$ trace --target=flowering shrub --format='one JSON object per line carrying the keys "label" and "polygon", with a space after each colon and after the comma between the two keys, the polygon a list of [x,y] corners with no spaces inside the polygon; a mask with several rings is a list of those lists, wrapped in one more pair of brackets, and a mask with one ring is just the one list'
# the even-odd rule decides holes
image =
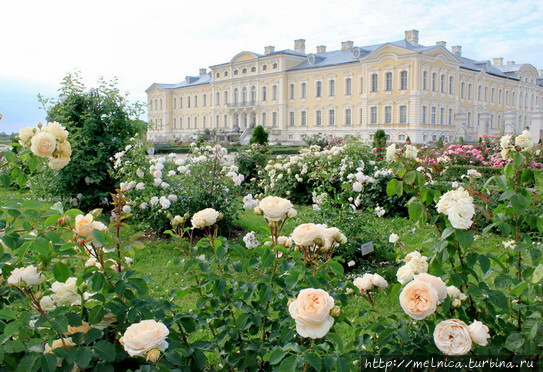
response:
{"label": "flowering shrub", "polygon": [[131,199],[127,205],[135,220],[144,227],[149,227],[161,231],[168,229],[175,216],[183,216],[187,213],[191,215],[205,208],[213,208],[222,212],[225,220],[220,225],[226,228],[232,225],[236,218],[239,207],[237,197],[244,176],[238,172],[237,166],[223,167],[224,156],[227,150],[219,145],[202,147],[192,146],[192,153],[185,159],[178,159],[175,154],[150,159],[145,154],[143,141],[136,141],[114,156],[115,161],[113,173],[121,180],[120,188],[127,191],[126,195]]}

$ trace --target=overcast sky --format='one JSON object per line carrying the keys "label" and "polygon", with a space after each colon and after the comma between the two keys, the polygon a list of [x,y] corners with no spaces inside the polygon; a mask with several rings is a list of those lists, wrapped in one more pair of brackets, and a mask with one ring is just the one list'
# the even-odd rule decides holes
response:
{"label": "overcast sky", "polygon": [[80,71],[86,85],[92,87],[101,75],[108,80],[118,77],[121,91],[128,91],[133,100],[146,101],[145,91],[153,82],[176,83],[188,75],[198,75],[198,69],[229,61],[236,54],[245,50],[263,54],[266,45],[273,45],[277,50],[293,48],[295,39],[306,39],[306,52],[313,52],[317,45],[326,45],[329,51],[339,49],[342,41],[352,40],[356,46],[360,46],[403,39],[405,30],[419,29],[419,44],[432,45],[437,41],[446,41],[448,47],[461,44],[463,56],[480,60],[491,60],[495,57],[533,65],[543,70],[543,0],[452,0],[448,1],[400,0],[276,0],[266,3],[254,0],[204,1],[182,0],[99,0],[85,1],[63,0],[2,1],[0,28],[0,112],[4,117],[0,124],[0,132],[18,131],[21,127],[32,126],[44,119],[44,111],[38,109],[37,93],[52,98],[56,97],[63,77],[69,72]]}

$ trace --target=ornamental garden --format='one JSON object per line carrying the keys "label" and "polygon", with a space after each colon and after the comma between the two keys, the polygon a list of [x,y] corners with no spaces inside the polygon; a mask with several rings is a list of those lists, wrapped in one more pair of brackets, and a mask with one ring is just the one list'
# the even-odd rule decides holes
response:
{"label": "ornamental garden", "polygon": [[[530,362],[534,370],[542,354],[543,271],[542,248],[543,145],[534,143],[529,133],[482,139],[477,144],[366,144],[356,138],[334,139],[329,145],[304,147],[297,154],[273,156],[265,144],[254,144],[237,153],[233,163],[225,160],[227,149],[216,143],[194,142],[189,155],[182,158],[174,154],[149,157],[137,123],[118,109],[115,90],[90,97],[76,88],[61,102],[50,102],[48,123],[21,130],[12,150],[4,152],[0,161],[1,194],[0,225],[0,365],[2,370],[190,371],[233,370],[265,371],[360,370],[376,357],[419,357],[454,362],[466,356],[476,361],[495,356],[505,363]],[[98,115],[104,124],[78,112],[86,98],[91,108],[108,109],[111,115]],[[93,99],[101,99],[100,106],[92,106]]]}

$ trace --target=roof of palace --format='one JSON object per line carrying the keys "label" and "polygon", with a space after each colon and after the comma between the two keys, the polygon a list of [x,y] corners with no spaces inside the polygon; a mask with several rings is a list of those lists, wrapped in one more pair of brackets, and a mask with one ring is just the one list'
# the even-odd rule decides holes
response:
{"label": "roof of palace", "polygon": [[[318,68],[338,65],[357,62],[377,50],[387,45],[391,45],[419,53],[423,53],[436,48],[445,48],[439,45],[426,46],[418,44],[414,44],[404,39],[398,41],[376,44],[348,49],[335,50],[321,53],[304,53],[289,49],[275,51],[265,55],[252,53],[258,58],[284,54],[303,57],[311,57],[306,59],[294,67],[289,69],[289,71],[297,70]],[[481,71],[496,76],[512,79],[517,79],[515,75],[524,64],[493,65],[490,61],[479,61],[467,58],[452,52],[448,52],[460,61],[460,67],[466,69],[476,71]],[[187,76],[184,81],[174,84],[170,84],[154,83],[148,90],[157,85],[162,88],[169,89],[205,84],[211,82],[211,73],[207,72],[198,76]],[[354,57],[353,50],[358,49],[360,53],[358,57]],[[538,78],[540,85],[543,80]]]}

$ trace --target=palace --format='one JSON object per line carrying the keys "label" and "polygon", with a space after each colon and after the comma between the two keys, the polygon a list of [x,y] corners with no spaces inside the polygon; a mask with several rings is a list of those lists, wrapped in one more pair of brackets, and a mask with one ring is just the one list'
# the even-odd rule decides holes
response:
{"label": "palace", "polygon": [[400,142],[410,138],[415,144],[441,139],[450,142],[461,139],[472,143],[480,136],[509,133],[518,134],[528,128],[536,141],[543,138],[543,70],[538,70],[529,64],[503,62],[503,58],[494,58],[492,62],[472,60],[463,56],[461,46],[452,46],[449,51],[444,40],[430,46],[420,46],[418,30],[408,30],[403,40],[373,45],[357,46],[351,41],[341,42],[341,49],[328,51],[326,46],[318,46],[314,52],[306,52],[304,39],[295,40],[294,49],[276,51],[273,46],[266,46],[263,54],[245,51],[234,56],[230,61],[201,69],[198,76],[188,76],[178,84],[153,84],[147,89],[149,122],[148,139],[156,141],[190,140],[203,133],[214,133],[219,137],[246,141],[255,125],[262,125],[269,132],[271,141],[282,143],[300,143],[304,135],[320,134],[337,136],[357,135],[363,139],[372,140],[376,129],[384,129],[389,141]]}

